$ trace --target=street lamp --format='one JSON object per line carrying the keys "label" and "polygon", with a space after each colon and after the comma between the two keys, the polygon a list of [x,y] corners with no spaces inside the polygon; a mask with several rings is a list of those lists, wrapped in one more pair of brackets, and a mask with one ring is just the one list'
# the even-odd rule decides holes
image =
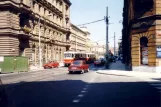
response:
{"label": "street lamp", "polygon": [[[42,65],[42,55],[41,42],[41,29],[40,22],[41,16],[39,16],[39,22],[38,20],[39,26],[39,66],[41,69]],[[46,16],[53,16],[50,14],[48,15]]]}

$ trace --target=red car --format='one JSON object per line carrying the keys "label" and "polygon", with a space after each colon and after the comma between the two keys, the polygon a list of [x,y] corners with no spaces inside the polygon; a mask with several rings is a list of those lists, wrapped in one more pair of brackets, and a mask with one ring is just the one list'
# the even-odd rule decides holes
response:
{"label": "red car", "polygon": [[44,64],[43,68],[44,66],[44,69],[51,68],[55,68],[59,67],[59,63],[56,61],[51,61],[49,62],[45,64]]}
{"label": "red car", "polygon": [[87,65],[85,61],[81,60],[75,60],[77,61],[73,61],[72,63],[68,68],[68,70],[70,74],[75,72],[79,72],[83,74],[84,73],[89,71],[89,67],[88,63]]}

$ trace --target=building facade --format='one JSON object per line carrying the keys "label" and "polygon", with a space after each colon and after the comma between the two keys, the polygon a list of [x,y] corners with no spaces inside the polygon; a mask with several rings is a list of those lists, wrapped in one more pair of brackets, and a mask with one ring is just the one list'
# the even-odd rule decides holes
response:
{"label": "building facade", "polygon": [[63,53],[67,50],[69,49],[70,45],[69,39],[70,33],[70,8],[71,2],[68,0],[6,0],[1,0],[0,3],[0,56],[25,56],[29,58],[29,62],[30,66],[38,66],[41,60],[42,64],[48,62],[49,60],[53,60],[62,61],[64,56]]}
{"label": "building facade", "polygon": [[79,28],[86,33],[86,52],[89,53],[91,52],[90,41],[90,33],[87,28],[87,27],[84,26]]}
{"label": "building facade", "polygon": [[87,49],[86,45],[87,43],[87,38],[88,34],[84,31],[73,24],[71,24],[71,31],[70,40],[71,44],[70,51],[79,52],[87,52],[86,48]]}
{"label": "building facade", "polygon": [[91,53],[95,53],[96,54],[96,58],[100,58],[104,57],[106,50],[106,49],[105,45],[100,45],[100,44],[96,42],[92,42],[91,40]]}
{"label": "building facade", "polygon": [[[154,72],[161,72],[161,31],[160,33],[161,27],[161,1],[159,0],[123,0],[125,1],[124,14],[124,19],[123,26],[124,24],[123,35],[123,54],[125,54],[125,50],[130,56],[127,55],[126,61],[130,63],[133,71],[142,71],[147,72],[145,71]],[[127,43],[124,42],[126,41]],[[124,46],[127,45],[129,46]]]}

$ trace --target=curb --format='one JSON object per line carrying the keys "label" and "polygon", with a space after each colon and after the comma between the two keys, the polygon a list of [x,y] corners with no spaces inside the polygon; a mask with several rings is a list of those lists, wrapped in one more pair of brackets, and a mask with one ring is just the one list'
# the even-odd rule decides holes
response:
{"label": "curb", "polygon": [[96,72],[96,73],[100,74],[109,75],[120,76],[133,77],[135,76],[132,76],[120,74],[108,73]]}

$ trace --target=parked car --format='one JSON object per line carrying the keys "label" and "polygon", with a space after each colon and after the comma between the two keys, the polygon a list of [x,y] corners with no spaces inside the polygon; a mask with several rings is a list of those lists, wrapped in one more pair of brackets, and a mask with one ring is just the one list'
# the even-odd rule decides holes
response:
{"label": "parked car", "polygon": [[45,64],[44,64],[43,68],[44,66],[44,69],[51,68],[55,68],[59,67],[59,63],[56,61],[51,61],[49,62]]}
{"label": "parked car", "polygon": [[101,60],[99,59],[95,61],[94,62],[94,66],[101,66]]}
{"label": "parked car", "polygon": [[104,66],[105,62],[106,62],[105,58],[101,58],[95,61],[94,62],[94,66]]}
{"label": "parked car", "polygon": [[79,72],[83,74],[84,73],[89,71],[89,65],[83,60],[76,60],[72,62],[72,63],[68,68],[68,70],[70,74],[75,72]]}
{"label": "parked car", "polygon": [[7,107],[8,99],[7,100],[7,95],[5,91],[5,89],[2,83],[1,78],[0,80],[0,107]]}
{"label": "parked car", "polygon": [[101,60],[101,65],[104,66],[106,62],[106,59],[104,58],[99,59]]}

